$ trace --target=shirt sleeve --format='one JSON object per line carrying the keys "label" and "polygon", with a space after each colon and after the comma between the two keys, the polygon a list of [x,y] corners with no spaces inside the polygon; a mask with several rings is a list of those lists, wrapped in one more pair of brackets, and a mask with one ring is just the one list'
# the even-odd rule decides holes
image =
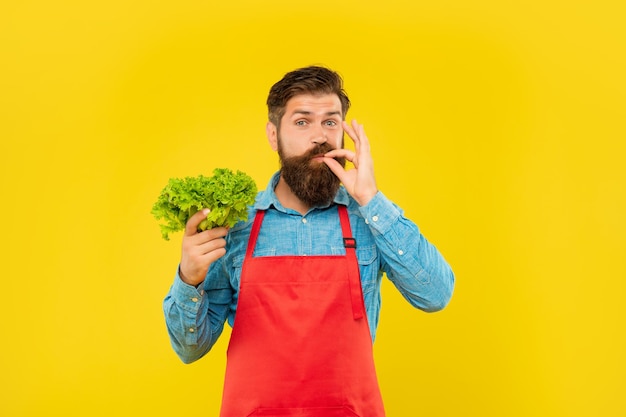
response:
{"label": "shirt sleeve", "polygon": [[218,268],[210,268],[206,281],[197,287],[184,283],[177,272],[173,283],[163,303],[166,324],[172,347],[181,360],[185,363],[190,363],[196,361],[207,353],[215,343],[221,334],[229,311],[229,305],[232,298],[232,290],[228,284],[224,285],[222,281],[217,281],[211,276]]}
{"label": "shirt sleeve", "polygon": [[417,225],[405,217],[401,209],[388,199],[379,191],[369,203],[359,209],[371,231],[382,259],[381,268],[407,301],[415,307],[428,312],[440,311],[448,304],[453,292],[455,277],[449,265],[434,245],[429,242],[421,233]]}

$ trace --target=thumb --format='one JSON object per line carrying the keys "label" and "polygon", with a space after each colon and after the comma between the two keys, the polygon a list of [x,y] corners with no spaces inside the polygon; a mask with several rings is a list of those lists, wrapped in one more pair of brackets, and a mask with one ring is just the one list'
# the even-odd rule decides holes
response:
{"label": "thumb", "polygon": [[324,157],[323,160],[333,173],[338,177],[341,182],[344,182],[346,172],[344,168],[338,161],[331,157]]}
{"label": "thumb", "polygon": [[211,209],[206,208],[199,211],[190,217],[186,224],[185,231],[185,236],[191,236],[197,233],[198,226],[207,216]]}

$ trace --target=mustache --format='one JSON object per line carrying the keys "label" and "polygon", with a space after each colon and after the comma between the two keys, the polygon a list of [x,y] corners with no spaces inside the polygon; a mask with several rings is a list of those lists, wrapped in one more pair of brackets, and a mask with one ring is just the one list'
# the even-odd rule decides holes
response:
{"label": "mustache", "polygon": [[310,159],[320,155],[323,155],[335,149],[334,147],[333,147],[329,144],[325,142],[326,143],[318,144],[313,148],[307,152],[304,156]]}
{"label": "mustache", "polygon": [[[321,144],[318,144],[313,148],[301,156],[302,160],[309,161],[318,156],[323,155],[331,151],[337,149],[329,144],[329,143],[325,142]],[[332,158],[339,162],[343,166],[345,166],[345,158],[341,157],[336,157]]]}

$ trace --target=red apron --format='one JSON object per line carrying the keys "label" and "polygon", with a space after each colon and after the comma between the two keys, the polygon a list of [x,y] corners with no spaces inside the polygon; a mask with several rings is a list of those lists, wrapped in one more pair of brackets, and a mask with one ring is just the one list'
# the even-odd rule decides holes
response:
{"label": "red apron", "polygon": [[339,214],[347,255],[252,257],[265,211],[258,211],[252,229],[242,270],[237,311],[229,346],[221,413],[220,417],[274,416],[325,417],[381,417],[385,415],[374,366],[371,338],[365,312],[357,260],[346,208],[338,205]]}

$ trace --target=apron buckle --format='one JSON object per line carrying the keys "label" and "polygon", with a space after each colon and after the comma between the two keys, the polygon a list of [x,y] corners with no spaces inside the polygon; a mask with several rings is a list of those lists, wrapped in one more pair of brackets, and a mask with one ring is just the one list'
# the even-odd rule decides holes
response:
{"label": "apron buckle", "polygon": [[351,248],[356,249],[357,246],[355,238],[351,237],[344,237],[343,240],[345,249],[346,248]]}

